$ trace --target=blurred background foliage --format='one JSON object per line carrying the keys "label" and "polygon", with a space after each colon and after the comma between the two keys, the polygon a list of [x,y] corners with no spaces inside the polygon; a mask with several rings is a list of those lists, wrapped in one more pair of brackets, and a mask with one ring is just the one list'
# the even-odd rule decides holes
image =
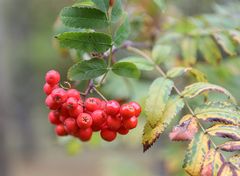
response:
{"label": "blurred background foliage", "polygon": [[[47,110],[44,105],[44,95],[42,91],[45,71],[55,68],[60,71],[64,80],[66,80],[67,70],[72,63],[80,60],[83,54],[59,48],[57,42],[53,39],[53,35],[69,29],[63,28],[57,18],[60,9],[71,4],[75,1],[63,0],[0,0],[0,91],[0,108],[1,112],[0,131],[0,139],[2,143],[0,153],[0,176],[49,176],[56,175],[61,176],[77,174],[82,175],[94,175],[115,176],[126,175],[153,176],[157,175],[166,176],[178,176],[185,175],[181,167],[186,143],[172,143],[165,134],[152,149],[146,153],[142,154],[141,138],[144,120],[144,114],[142,115],[140,125],[127,136],[119,138],[111,144],[101,141],[97,134],[89,144],[83,144],[71,138],[56,139],[53,133],[53,129],[47,121]],[[218,84],[228,89],[240,100],[239,88],[240,84],[240,65],[239,50],[240,34],[237,30],[240,26],[240,2],[236,0],[166,0],[166,6],[162,12],[153,1],[145,0],[124,0],[124,8],[129,12],[132,29],[130,40],[145,43],[147,52],[157,47],[157,55],[160,59],[159,61],[166,70],[174,66],[194,66],[203,72],[211,83]],[[154,72],[143,72],[141,80],[125,79],[110,74],[102,90],[108,98],[116,98],[122,101],[132,99],[138,101],[143,105],[148,88],[153,78],[157,77]],[[179,87],[194,81],[192,77],[186,76],[186,78],[175,80]],[[130,54],[122,50],[115,55],[118,60]],[[79,86],[81,90],[84,86],[84,82]],[[198,102],[192,102],[193,106]]]}

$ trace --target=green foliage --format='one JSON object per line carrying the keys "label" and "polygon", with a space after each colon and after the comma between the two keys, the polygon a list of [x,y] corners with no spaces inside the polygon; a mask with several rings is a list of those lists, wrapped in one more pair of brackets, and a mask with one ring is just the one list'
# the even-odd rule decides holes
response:
{"label": "green foliage", "polygon": [[129,37],[130,31],[130,26],[129,22],[128,17],[129,16],[125,15],[122,23],[119,27],[114,35],[113,39],[114,43],[118,46],[120,46],[123,42],[124,41]]}
{"label": "green foliage", "polygon": [[89,32],[66,32],[56,36],[56,37],[59,41],[61,46],[64,47],[69,48],[78,49],[82,50],[86,52],[103,52],[110,48],[111,46],[112,41],[110,36],[103,33]]}
{"label": "green foliage", "polygon": [[[111,89],[116,90],[117,94],[127,99],[132,95],[126,95],[122,88],[131,90],[131,83],[141,86],[140,81],[125,78],[139,78],[141,73],[140,70],[144,70],[142,77],[145,79],[159,77],[154,80],[150,86],[146,98],[145,91],[140,93],[144,96],[145,102],[143,109],[146,116],[146,122],[143,133],[142,141],[144,151],[148,150],[180,112],[185,107],[183,116],[180,120],[177,126],[175,126],[169,136],[171,140],[180,141],[191,141],[186,154],[184,162],[184,168],[188,174],[194,176],[204,175],[234,176],[239,174],[239,155],[231,156],[229,160],[220,152],[223,151],[232,152],[239,151],[240,129],[240,110],[233,95],[226,89],[220,86],[209,83],[204,73],[192,66],[199,62],[205,61],[212,65],[218,65],[225,56],[233,56],[238,55],[238,47],[240,43],[240,32],[238,26],[240,22],[230,26],[223,14],[228,14],[219,7],[215,8],[216,13],[222,15],[224,24],[214,14],[210,14],[174,20],[170,23],[163,24],[162,34],[154,46],[147,46],[145,49],[145,44],[127,41],[130,35],[130,26],[134,26],[127,14],[122,8],[122,0],[115,0],[113,7],[109,7],[109,0],[88,0],[84,1],[78,1],[71,7],[67,7],[62,10],[60,15],[63,25],[61,25],[56,37],[62,47],[72,49],[80,53],[81,61],[71,67],[68,72],[68,78],[73,81],[91,80],[95,86],[101,89],[102,84],[111,80],[105,79],[110,73],[115,82],[114,86],[110,85],[107,90]],[[196,103],[196,108],[192,109],[188,99],[193,99],[200,95],[207,95],[211,90],[227,96],[228,100],[211,100],[205,99],[204,103]],[[176,79],[187,75],[187,72],[195,78],[196,82],[186,86],[181,81],[182,91],[178,89],[172,79]],[[232,141],[226,141],[222,144],[215,144],[211,137],[222,138],[227,138]],[[163,11],[166,6],[166,0],[153,0]],[[69,148],[73,153],[78,146],[75,142]],[[120,50],[129,50],[122,55],[114,54]],[[148,75],[145,71],[153,71],[155,68],[156,74]],[[166,66],[166,74],[160,66],[160,64]],[[119,91],[119,83],[124,84],[128,84],[122,86]],[[172,63],[175,57],[178,62]],[[128,54],[132,52],[138,56]],[[153,50],[146,50],[151,47]],[[101,79],[95,79],[101,76]]]}
{"label": "green foliage", "polygon": [[147,117],[147,121],[153,126],[155,126],[162,114],[163,113],[168,101],[171,91],[173,87],[173,83],[171,80],[160,77],[154,81],[150,87],[148,94],[148,97],[146,101],[145,110]]}
{"label": "green foliage", "polygon": [[129,56],[131,57],[124,58],[119,61],[120,62],[129,62],[135,64],[138,69],[141,70],[150,71],[154,69],[154,65],[148,61],[144,58],[135,56]]}
{"label": "green foliage", "polygon": [[[163,112],[159,111],[160,112],[156,112],[156,109],[154,108],[159,108],[158,104],[154,105],[152,106],[154,107],[148,107],[149,110],[148,113],[150,115],[154,114],[152,113],[159,113],[159,115],[155,117],[157,117],[157,123],[154,125],[151,124],[152,121],[155,121],[155,119],[149,119],[149,116],[146,117],[148,117],[147,122],[145,125],[144,129],[142,142],[143,144],[144,151],[148,150],[152,145],[159,137],[164,131],[165,129],[170,123],[176,115],[180,112],[184,105],[184,104],[183,100],[179,97],[177,96],[173,96],[168,99],[164,108],[163,107]],[[146,106],[150,106],[149,102]],[[156,102],[158,101],[153,101]]]}
{"label": "green foliage", "polygon": [[82,61],[74,65],[69,69],[68,73],[68,77],[69,79],[74,81],[79,80],[87,80],[92,79],[98,77],[102,75],[108,71],[107,69],[107,65],[106,64],[103,60],[99,59],[92,59],[90,60]]}
{"label": "green foliage", "polygon": [[94,8],[84,7],[66,7],[61,11],[60,16],[62,21],[66,26],[78,28],[90,28],[95,29],[102,28],[106,28],[107,25],[108,27],[108,21],[105,13],[99,10]]}
{"label": "green foliage", "polygon": [[[115,0],[115,3],[112,9],[111,16],[111,21],[114,22],[115,22],[122,16],[123,12],[121,0]],[[109,0],[92,0],[96,5],[99,9],[106,13],[108,13],[109,7]]]}
{"label": "green foliage", "polygon": [[112,71],[116,74],[120,76],[122,76],[132,78],[139,78],[140,76],[140,72],[137,67],[133,63],[129,62],[117,62],[119,63],[115,63],[112,68]]}

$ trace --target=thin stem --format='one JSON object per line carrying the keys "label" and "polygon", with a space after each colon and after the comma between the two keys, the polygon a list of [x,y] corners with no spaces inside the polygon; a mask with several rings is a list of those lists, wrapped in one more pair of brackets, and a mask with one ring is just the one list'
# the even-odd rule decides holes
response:
{"label": "thin stem", "polygon": [[[160,66],[156,65],[156,64],[151,57],[150,58],[147,54],[136,48],[131,47],[127,47],[128,50],[133,52],[144,57],[145,58],[149,61],[153,63],[155,65],[155,69],[164,77],[167,78],[166,74],[165,73],[161,68]],[[205,134],[207,133],[205,129],[199,120],[196,116],[194,112],[187,101],[184,98],[184,102],[187,108],[191,114],[197,121],[199,125],[199,126],[201,129]],[[181,97],[182,97],[182,96],[178,88],[174,85],[174,87],[173,87],[177,94]],[[210,136],[209,139],[213,145],[213,146],[217,151],[217,147],[213,140],[212,140]],[[226,157],[222,154],[224,158]]]}
{"label": "thin stem", "polygon": [[107,71],[103,76],[100,81],[95,87],[101,87],[103,83],[106,78],[109,71]]}
{"label": "thin stem", "polygon": [[91,88],[100,96],[101,96],[101,97],[104,101],[108,101],[102,93],[98,90],[97,89],[96,87]]}

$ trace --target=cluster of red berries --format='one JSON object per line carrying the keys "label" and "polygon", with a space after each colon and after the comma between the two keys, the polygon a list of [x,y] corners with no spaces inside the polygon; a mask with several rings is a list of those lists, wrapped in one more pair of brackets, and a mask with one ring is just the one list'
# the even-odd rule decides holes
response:
{"label": "cluster of red berries", "polygon": [[78,138],[82,141],[87,141],[91,139],[92,133],[100,131],[100,134],[103,139],[107,141],[113,141],[116,137],[118,133],[122,135],[126,135],[129,131],[137,126],[138,121],[138,117],[141,112],[141,108],[139,104],[135,102],[131,102],[126,104],[120,105],[116,100],[105,101],[98,98],[91,97],[86,99],[83,103],[83,101],[78,90],[72,89],[65,90],[59,87],[60,75],[57,71],[51,70],[47,72],[47,73],[45,78],[46,82],[43,89],[47,96],[45,103],[47,107],[51,110],[48,116],[50,123],[56,125],[55,132],[58,136],[62,136],[71,135]]}

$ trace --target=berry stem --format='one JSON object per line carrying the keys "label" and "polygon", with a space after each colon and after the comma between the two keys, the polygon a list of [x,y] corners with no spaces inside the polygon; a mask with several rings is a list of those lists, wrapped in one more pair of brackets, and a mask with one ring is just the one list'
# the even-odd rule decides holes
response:
{"label": "berry stem", "polygon": [[97,89],[95,86],[92,88],[99,96],[101,96],[102,99],[107,102],[108,101],[102,93],[98,90]]}
{"label": "berry stem", "polygon": [[[165,73],[161,68],[161,67],[154,62],[154,60],[145,53],[142,51],[136,48],[130,46],[129,45],[126,49],[137,54],[142,56],[149,61],[155,65],[155,68],[160,74],[162,76],[165,78],[167,78],[166,74]],[[183,99],[185,104],[187,108],[191,114],[197,121],[199,125],[199,126],[204,133],[205,134],[207,134],[206,130],[203,126],[199,120],[196,116],[194,112],[187,101],[184,99]],[[181,97],[182,97],[182,96],[179,89],[174,85],[174,87],[173,87],[177,94]],[[210,136],[209,135],[209,140],[210,140],[215,150],[217,150],[217,147],[213,140],[212,140]],[[226,158],[223,154],[222,152],[222,156],[225,158]]]}

